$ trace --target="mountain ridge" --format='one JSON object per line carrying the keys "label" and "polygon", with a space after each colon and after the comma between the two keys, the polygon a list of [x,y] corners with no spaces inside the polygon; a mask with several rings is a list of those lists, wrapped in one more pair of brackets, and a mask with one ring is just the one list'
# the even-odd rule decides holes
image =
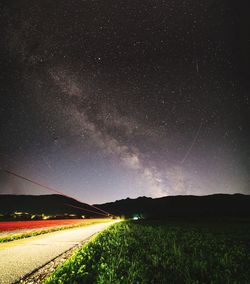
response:
{"label": "mountain ridge", "polygon": [[[250,218],[250,195],[237,193],[233,194],[225,194],[219,193],[215,194],[202,196],[190,195],[167,196],[158,198],[154,198],[143,196],[134,199],[128,198],[100,204],[94,204],[94,206],[118,216],[124,216],[128,218],[135,216],[139,216],[145,218],[170,218],[174,217],[181,218],[187,217],[194,218],[219,218],[223,217],[238,218]],[[59,214],[57,215],[68,214],[84,215],[87,217],[101,217],[103,212],[96,209],[85,203],[80,202],[72,198],[57,194],[47,195],[0,195],[0,214],[9,214],[17,211],[26,212],[33,214]]]}
{"label": "mountain ridge", "polygon": [[32,214],[62,215],[65,214],[75,214],[80,216],[83,215],[87,217],[95,217],[102,216],[104,213],[90,206],[89,204],[78,201],[73,198],[57,194],[45,195],[18,195],[6,194],[4,195],[0,195],[0,213],[5,214],[10,214],[14,212],[26,212]]}
{"label": "mountain ridge", "polygon": [[216,217],[243,217],[250,218],[250,195],[240,194],[242,193],[228,194],[218,193],[216,194],[202,196],[190,195],[167,196],[158,198],[139,197],[135,199],[131,199],[129,198],[103,204],[96,204],[100,209],[109,210],[112,214],[119,215],[123,215],[127,217],[131,217],[137,215],[147,218],[157,218],[180,217],[189,217],[193,218],[199,217],[203,218]]}

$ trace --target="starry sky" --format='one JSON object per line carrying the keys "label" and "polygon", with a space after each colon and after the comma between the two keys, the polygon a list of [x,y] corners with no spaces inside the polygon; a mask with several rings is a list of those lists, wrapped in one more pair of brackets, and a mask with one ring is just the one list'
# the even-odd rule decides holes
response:
{"label": "starry sky", "polygon": [[203,195],[215,193],[250,193],[249,180],[250,163],[249,114],[250,105],[249,92],[250,36],[247,3],[227,0],[183,0],[156,0],[152,1],[122,0],[52,0],[0,1],[0,91],[1,95],[0,114],[1,135],[0,140],[0,193],[27,194],[46,194],[50,192],[4,173],[5,168],[55,188],[87,203],[100,203],[129,197],[134,198],[140,196],[159,197],[169,195]]}

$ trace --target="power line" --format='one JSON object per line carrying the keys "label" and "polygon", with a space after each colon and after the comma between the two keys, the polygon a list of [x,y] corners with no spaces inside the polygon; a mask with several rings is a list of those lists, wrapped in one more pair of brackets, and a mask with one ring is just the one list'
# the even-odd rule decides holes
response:
{"label": "power line", "polygon": [[107,216],[107,214],[105,214],[101,213],[86,209],[84,209],[80,207],[65,203],[64,204],[64,205],[78,209],[79,209],[90,212],[97,214],[104,215],[102,216]]}
{"label": "power line", "polygon": [[[4,173],[5,171],[6,173],[22,179],[39,186],[40,187],[44,188],[50,191],[54,192],[58,194],[75,200],[81,203],[82,203],[81,201],[63,193],[60,191],[51,187],[47,186],[23,176],[6,169],[3,169]],[[113,215],[108,212],[95,206],[91,205],[87,203],[84,203],[91,207],[102,212],[104,212],[103,213],[96,212],[88,210],[78,207],[80,209],[84,209],[82,210],[93,212],[102,215],[104,215],[105,212],[105,216],[109,215],[107,216]]]}

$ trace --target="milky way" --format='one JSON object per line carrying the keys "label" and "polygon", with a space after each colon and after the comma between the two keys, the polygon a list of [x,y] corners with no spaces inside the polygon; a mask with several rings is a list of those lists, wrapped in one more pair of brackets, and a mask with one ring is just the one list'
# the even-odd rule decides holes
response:
{"label": "milky way", "polygon": [[[96,203],[129,197],[133,198],[144,195],[154,197],[169,195],[190,194],[202,195],[220,192],[227,193],[249,193],[250,150],[248,121],[249,117],[249,48],[247,9],[225,1],[153,1],[25,1],[3,1],[1,5],[1,56],[1,103],[0,108],[1,130],[0,156],[2,169],[9,169],[90,203]],[[19,193],[38,194],[47,193],[40,188],[7,175],[2,171],[0,175],[0,193]]]}

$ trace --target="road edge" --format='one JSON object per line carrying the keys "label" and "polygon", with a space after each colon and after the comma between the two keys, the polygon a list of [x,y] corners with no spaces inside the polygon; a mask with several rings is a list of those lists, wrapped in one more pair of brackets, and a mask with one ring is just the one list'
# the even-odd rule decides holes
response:
{"label": "road edge", "polygon": [[41,266],[30,273],[26,275],[16,282],[13,284],[36,284],[40,283],[47,277],[52,273],[62,264],[69,258],[79,249],[85,244],[91,240],[99,232],[92,235],[87,239],[75,245],[75,246],[64,252],[60,255],[51,260],[44,265]]}

